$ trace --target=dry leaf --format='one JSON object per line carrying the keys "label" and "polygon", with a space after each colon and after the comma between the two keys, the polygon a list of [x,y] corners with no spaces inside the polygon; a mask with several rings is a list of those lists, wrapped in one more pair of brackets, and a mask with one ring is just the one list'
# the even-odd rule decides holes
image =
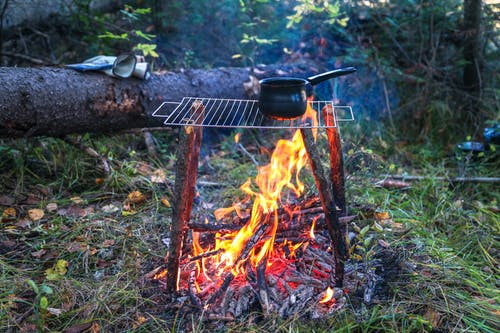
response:
{"label": "dry leaf", "polygon": [[57,317],[63,313],[64,312],[63,309],[62,309],[47,307],[47,311],[51,314],[56,316]]}
{"label": "dry leaf", "polygon": [[118,207],[112,204],[109,204],[102,207],[101,206],[101,210],[105,213],[110,214],[110,213],[114,213],[120,210]]}
{"label": "dry leaf", "polygon": [[389,213],[385,211],[383,212],[374,212],[374,218],[378,221],[384,220],[391,219],[391,217]]}
{"label": "dry leaf", "polygon": [[4,220],[15,219],[17,214],[15,208],[11,207],[9,207],[5,209],[2,214],[2,219]]}
{"label": "dry leaf", "polygon": [[77,196],[73,197],[70,198],[70,199],[73,203],[77,204],[81,204],[83,203],[83,199],[81,197]]}
{"label": "dry leaf", "polygon": [[32,252],[31,255],[36,258],[41,258],[47,251],[45,249],[41,249],[38,251]]}
{"label": "dry leaf", "polygon": [[66,250],[70,253],[73,253],[81,251],[83,252],[84,251],[87,249],[87,244],[83,243],[75,242],[71,242],[66,246]]}
{"label": "dry leaf", "polygon": [[46,210],[49,212],[53,212],[57,211],[58,207],[57,203],[49,203],[48,205],[47,203]]}
{"label": "dry leaf", "polygon": [[168,208],[172,207],[171,206],[171,205],[167,198],[166,197],[162,197],[161,199],[161,203]]}
{"label": "dry leaf", "polygon": [[135,204],[139,204],[145,201],[146,201],[146,196],[139,191],[134,191],[130,193],[129,192],[127,199],[129,202]]}
{"label": "dry leaf", "polygon": [[152,170],[151,166],[149,164],[142,162],[140,162],[136,168],[136,171],[141,174],[143,175],[147,175],[151,174]]}
{"label": "dry leaf", "polygon": [[58,280],[64,276],[66,274],[69,263],[65,260],[63,259],[59,259],[53,267],[46,270],[45,271],[46,279],[50,281]]}
{"label": "dry leaf", "polygon": [[115,244],[115,240],[111,239],[107,239],[109,240],[104,240],[103,244],[102,242],[102,247],[109,247]]}
{"label": "dry leaf", "polygon": [[33,221],[37,221],[44,217],[44,211],[41,209],[30,209],[29,211],[28,209],[28,214],[29,218]]}
{"label": "dry leaf", "polygon": [[164,170],[162,169],[156,169],[150,177],[151,182],[156,183],[164,183],[166,179],[166,174]]}
{"label": "dry leaf", "polygon": [[99,333],[101,331],[100,326],[98,323],[99,322],[93,322],[90,328],[89,333]]}

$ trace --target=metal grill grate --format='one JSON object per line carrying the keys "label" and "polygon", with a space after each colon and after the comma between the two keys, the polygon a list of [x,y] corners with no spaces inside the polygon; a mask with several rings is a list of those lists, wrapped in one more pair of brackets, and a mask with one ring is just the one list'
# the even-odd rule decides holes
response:
{"label": "metal grill grate", "polygon": [[[225,128],[229,127],[236,128],[295,128],[299,127],[320,128],[336,127],[338,122],[343,122],[355,120],[350,106],[339,106],[335,105],[330,101],[315,101],[309,102],[316,113],[317,124],[310,120],[305,120],[301,118],[286,120],[274,120],[263,115],[258,109],[258,100],[253,100],[231,99],[192,97],[184,97],[181,102],[164,102],[154,111],[153,116],[166,118],[164,124],[170,126],[184,126],[188,125],[195,126],[214,127]],[[326,105],[331,105],[334,115],[332,122],[329,117],[324,118],[321,111]],[[193,112],[193,107],[194,103],[201,103],[203,106],[203,112]]]}

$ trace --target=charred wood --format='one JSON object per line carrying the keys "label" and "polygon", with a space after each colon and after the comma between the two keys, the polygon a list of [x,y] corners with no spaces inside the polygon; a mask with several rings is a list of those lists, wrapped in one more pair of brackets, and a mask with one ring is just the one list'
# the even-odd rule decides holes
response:
{"label": "charred wood", "polygon": [[[332,193],[336,203],[340,209],[343,215],[347,215],[347,210],[345,194],[345,183],[343,163],[343,158],[341,140],[338,126],[334,127],[330,127],[326,128],[326,134],[327,134],[330,159],[330,180],[332,188]],[[334,114],[333,105],[328,104],[323,108],[322,112],[326,123],[334,123]]]}
{"label": "charred wood", "polygon": [[[179,143],[177,152],[176,175],[174,189],[174,193],[178,194],[173,205],[172,225],[171,225],[169,254],[167,262],[167,292],[171,293],[178,290],[179,274],[179,265],[188,222],[191,215],[192,204],[195,196],[195,190],[196,178],[198,167],[198,161],[202,136],[202,127],[187,126],[180,131],[179,138]],[[192,112],[199,114],[203,112],[203,106],[199,104],[193,104]]]}
{"label": "charred wood", "polygon": [[340,288],[343,284],[344,266],[347,259],[347,249],[346,238],[343,232],[344,229],[341,224],[337,213],[336,204],[328,181],[323,170],[321,163],[320,155],[315,144],[312,130],[309,128],[301,128],[301,132],[304,143],[309,159],[314,178],[318,189],[319,195],[325,215],[325,221],[331,238],[334,245],[335,271],[335,286]]}

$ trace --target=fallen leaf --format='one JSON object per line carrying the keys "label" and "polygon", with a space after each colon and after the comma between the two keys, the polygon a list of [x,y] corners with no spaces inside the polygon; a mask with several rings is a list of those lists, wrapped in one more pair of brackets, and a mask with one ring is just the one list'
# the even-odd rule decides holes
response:
{"label": "fallen leaf", "polygon": [[146,201],[146,196],[139,191],[134,191],[130,193],[129,192],[127,199],[129,202],[135,204],[139,204],[145,201]]}
{"label": "fallen leaf", "polygon": [[47,307],[47,311],[51,314],[56,316],[57,317],[63,313],[64,312],[63,309],[62,309]]}
{"label": "fallen leaf", "polygon": [[147,175],[151,174],[152,170],[151,166],[149,164],[142,162],[141,163],[140,162],[136,168],[136,171],[141,174],[143,175]]}
{"label": "fallen leaf", "polygon": [[30,209],[29,211],[28,209],[28,214],[29,218],[33,221],[37,221],[44,217],[44,211],[41,209]]}
{"label": "fallen leaf", "polygon": [[156,183],[164,183],[166,179],[166,175],[164,170],[162,169],[156,169],[150,177],[151,182]]}
{"label": "fallen leaf", "polygon": [[81,204],[83,203],[83,199],[81,197],[77,196],[73,197],[70,198],[70,199],[73,203],[77,204]]}
{"label": "fallen leaf", "polygon": [[2,219],[4,220],[15,219],[17,214],[15,208],[11,207],[7,207],[2,213]]}
{"label": "fallen leaf", "polygon": [[99,322],[93,322],[90,328],[89,333],[99,333],[101,331],[100,326],[98,323]]}
{"label": "fallen leaf", "polygon": [[136,315],[136,319],[133,324],[133,328],[136,328],[142,325],[143,324],[148,321],[148,318],[147,318],[140,313]]}
{"label": "fallen leaf", "polygon": [[41,249],[38,251],[32,252],[31,255],[36,258],[41,258],[47,251],[45,249]]}
{"label": "fallen leaf", "polygon": [[130,216],[135,214],[138,212],[135,210],[132,209],[128,210],[123,210],[122,212],[122,216]]}
{"label": "fallen leaf", "polygon": [[91,256],[95,255],[98,251],[96,248],[90,248],[88,251],[88,252]]}
{"label": "fallen leaf", "polygon": [[66,250],[70,253],[73,253],[81,251],[82,252],[86,250],[87,248],[87,244],[78,242],[71,242],[66,246]]}
{"label": "fallen leaf", "polygon": [[172,207],[171,206],[171,205],[167,198],[166,197],[162,197],[161,199],[161,203],[168,208]]}
{"label": "fallen leaf", "polygon": [[69,217],[84,217],[88,215],[90,213],[92,213],[93,209],[89,210],[88,208],[84,208],[74,205],[71,206],[67,208],[64,215],[68,216]]}
{"label": "fallen leaf", "polygon": [[57,211],[58,207],[57,203],[49,203],[48,205],[47,203],[46,210],[49,212],[53,212]]}
{"label": "fallen leaf", "polygon": [[379,221],[384,220],[391,219],[391,217],[389,213],[385,211],[383,212],[374,212],[374,218]]}
{"label": "fallen leaf", "polygon": [[111,239],[106,239],[108,240],[104,240],[103,244],[102,242],[102,247],[109,247],[115,244],[115,240]]}
{"label": "fallen leaf", "polygon": [[53,267],[46,270],[45,271],[46,279],[50,281],[58,280],[64,276],[66,274],[69,263],[65,260],[63,259],[59,259]]}
{"label": "fallen leaf", "polygon": [[120,208],[112,204],[109,204],[102,207],[101,206],[101,210],[105,213],[110,214],[110,213],[114,213],[120,210]]}

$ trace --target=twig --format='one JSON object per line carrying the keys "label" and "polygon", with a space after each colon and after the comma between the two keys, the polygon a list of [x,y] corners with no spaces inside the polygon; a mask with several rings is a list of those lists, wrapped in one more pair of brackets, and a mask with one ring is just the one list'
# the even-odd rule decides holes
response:
{"label": "twig", "polygon": [[[176,166],[176,176],[174,188],[174,192],[177,196],[173,206],[171,229],[170,235],[171,239],[167,264],[167,292],[172,293],[178,290],[178,284],[180,276],[179,266],[183,243],[187,229],[187,223],[190,219],[192,206],[195,195],[195,189],[198,167],[198,161],[202,137],[202,127],[188,126],[182,129],[179,133],[179,143],[176,157],[177,161]],[[204,106],[196,100],[191,107],[191,113],[199,114],[204,112]]]}
{"label": "twig", "polygon": [[30,61],[31,62],[40,65],[41,65],[49,63],[40,59],[36,58],[23,54],[10,52],[6,51],[2,51],[1,54],[3,56],[11,57],[13,58],[17,58]]}
{"label": "twig", "polygon": [[318,191],[325,216],[325,220],[330,237],[334,245],[335,273],[335,287],[342,287],[344,274],[344,266],[348,256],[345,233],[346,229],[339,220],[336,208],[335,199],[332,194],[330,185],[326,177],[321,164],[320,155],[314,141],[312,130],[309,128],[302,128],[300,129],[305,147],[308,155],[310,164]]}
{"label": "twig", "polygon": [[171,127],[165,126],[161,126],[163,127],[154,127],[138,128],[128,129],[120,131],[120,133],[128,133],[132,134],[148,132],[157,131],[170,131],[174,129]]}
{"label": "twig", "polygon": [[259,166],[259,164],[255,159],[253,155],[251,155],[241,143],[237,143],[237,147],[241,149],[243,153],[249,157],[256,166]]}
{"label": "twig", "polygon": [[66,142],[76,147],[77,148],[81,149],[87,154],[91,156],[100,160],[102,165],[105,172],[105,173],[109,175],[111,173],[111,169],[109,160],[105,157],[100,154],[92,148],[83,144],[80,140],[81,139],[76,139],[70,136],[66,136],[62,139]]}
{"label": "twig", "polygon": [[427,176],[405,175],[395,175],[385,174],[380,177],[402,180],[430,180],[443,181],[447,181],[451,183],[465,182],[486,183],[495,183],[500,182],[500,177],[433,177]]}

